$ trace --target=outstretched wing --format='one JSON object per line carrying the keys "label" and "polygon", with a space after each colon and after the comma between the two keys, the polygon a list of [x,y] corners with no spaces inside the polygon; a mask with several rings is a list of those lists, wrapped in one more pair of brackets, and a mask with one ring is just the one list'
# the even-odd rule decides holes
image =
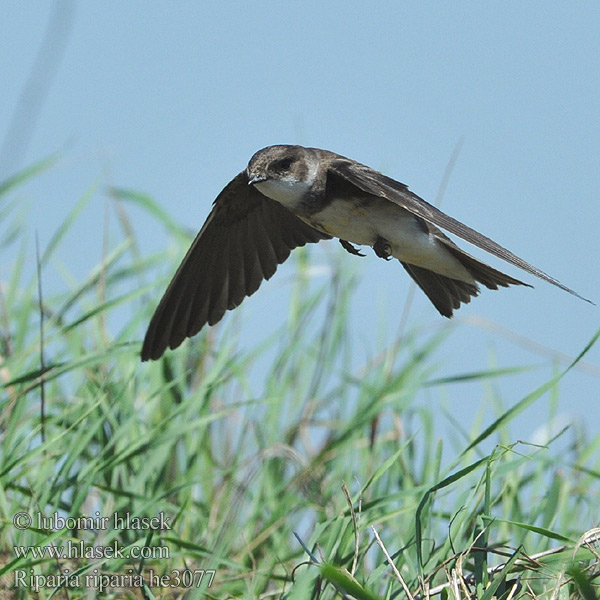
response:
{"label": "outstretched wing", "polygon": [[141,356],[143,361],[159,358],[168,347],[177,348],[185,338],[196,334],[206,324],[213,325],[221,319],[226,311],[234,308],[258,289],[263,280],[269,279],[294,248],[332,237],[309,226],[277,202],[266,197],[249,184],[245,170],[237,176],[224,188],[215,201],[212,210],[176,272],[151,320],[144,341]]}
{"label": "outstretched wing", "polygon": [[470,243],[521,269],[566,291],[589,303],[593,303],[546,273],[537,268],[487,237],[444,213],[409,190],[407,186],[388,177],[362,164],[341,157],[332,162],[328,172],[328,178],[342,178],[341,185],[352,185],[366,193],[387,199],[432,224],[440,227]]}

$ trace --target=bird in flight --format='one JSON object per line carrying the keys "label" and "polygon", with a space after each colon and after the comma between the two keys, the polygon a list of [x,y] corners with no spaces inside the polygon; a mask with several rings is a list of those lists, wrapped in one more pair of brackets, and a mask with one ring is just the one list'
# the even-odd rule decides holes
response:
{"label": "bird in flight", "polygon": [[175,349],[187,337],[193,336],[206,324],[213,325],[258,289],[263,280],[268,280],[296,247],[336,237],[347,251],[358,256],[364,256],[355,245],[371,246],[377,256],[386,260],[396,258],[443,316],[450,318],[455,310],[479,293],[478,282],[490,289],[512,285],[529,285],[487,265],[461,249],[438,228],[443,229],[525,271],[589,302],[574,291],[490,239],[442,212],[409,190],[407,186],[355,161],[329,151],[295,145],[274,145],[260,150],[252,156],[246,169],[229,182],[215,200],[211,212],[180,265],[153,316],[144,340],[141,360],[158,359],[168,348]]}

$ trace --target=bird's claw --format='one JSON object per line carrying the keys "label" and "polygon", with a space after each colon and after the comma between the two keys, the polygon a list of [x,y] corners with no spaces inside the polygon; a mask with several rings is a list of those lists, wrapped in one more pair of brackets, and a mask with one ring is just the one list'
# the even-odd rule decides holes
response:
{"label": "bird's claw", "polygon": [[365,257],[366,255],[360,252],[359,249],[346,240],[340,239],[339,241],[344,249],[351,254],[358,256]]}
{"label": "bird's claw", "polygon": [[387,261],[391,260],[392,249],[391,245],[388,241],[381,237],[378,237],[373,245],[373,249],[377,256]]}

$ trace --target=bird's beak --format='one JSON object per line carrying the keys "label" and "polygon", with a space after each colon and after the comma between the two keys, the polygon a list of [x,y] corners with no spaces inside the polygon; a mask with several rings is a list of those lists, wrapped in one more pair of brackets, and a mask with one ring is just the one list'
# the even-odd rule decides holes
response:
{"label": "bird's beak", "polygon": [[253,185],[264,181],[268,178],[264,175],[254,175],[249,177],[248,185]]}

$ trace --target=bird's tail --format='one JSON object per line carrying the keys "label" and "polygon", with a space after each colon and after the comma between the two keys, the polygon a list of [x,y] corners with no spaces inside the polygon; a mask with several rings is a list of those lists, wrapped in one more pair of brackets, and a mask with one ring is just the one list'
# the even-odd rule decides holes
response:
{"label": "bird's tail", "polygon": [[[407,263],[401,262],[402,265],[427,296],[439,312],[444,316],[450,318],[454,309],[458,309],[462,303],[469,303],[471,299],[479,294],[479,288],[476,284],[466,282],[441,275],[430,270]],[[524,285],[528,287],[532,286],[497,270],[480,261],[453,245],[445,246],[461,263],[469,272],[475,281],[479,282],[491,290],[512,285]]]}

